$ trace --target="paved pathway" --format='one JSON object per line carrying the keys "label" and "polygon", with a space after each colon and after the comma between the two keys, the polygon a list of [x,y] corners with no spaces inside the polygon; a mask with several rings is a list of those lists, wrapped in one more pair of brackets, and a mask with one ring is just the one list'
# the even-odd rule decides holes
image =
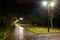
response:
{"label": "paved pathway", "polygon": [[25,29],[17,24],[15,24],[15,29],[13,29],[13,31],[8,39],[5,40],[60,40],[60,33],[47,34],[41,35],[37,35],[34,33]]}
{"label": "paved pathway", "polygon": [[60,40],[60,38],[56,38],[54,39],[50,39],[53,40]]}
{"label": "paved pathway", "polygon": [[5,39],[8,40],[24,40],[34,37],[38,36],[36,34],[25,29],[23,29],[25,28],[18,25],[19,24],[15,24],[15,27],[12,32],[9,38]]}
{"label": "paved pathway", "polygon": [[23,27],[16,25],[15,29],[13,31],[8,39],[9,40],[60,40],[60,33],[47,34],[41,35],[37,35],[34,33],[23,28]]}
{"label": "paved pathway", "polygon": [[[29,40],[60,40],[60,33],[55,33],[51,34],[48,34],[40,35],[34,38],[30,38]],[[28,40],[28,39],[27,38],[27,40]]]}

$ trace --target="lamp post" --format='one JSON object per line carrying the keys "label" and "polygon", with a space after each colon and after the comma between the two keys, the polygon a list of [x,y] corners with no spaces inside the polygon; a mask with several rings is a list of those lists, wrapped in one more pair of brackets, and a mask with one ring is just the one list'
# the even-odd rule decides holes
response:
{"label": "lamp post", "polygon": [[[53,24],[52,19],[53,21],[53,15],[51,14],[54,14],[50,12],[50,8],[52,8],[56,5],[55,4],[54,2],[47,1],[43,1],[42,4],[45,8],[47,5],[48,9],[48,14],[50,17],[49,18],[51,26],[53,29]],[[50,32],[50,28],[48,24],[48,32]]]}
{"label": "lamp post", "polygon": [[50,19],[51,28],[53,28],[53,8],[55,5],[55,3],[53,2],[51,2],[50,5],[51,8]]}

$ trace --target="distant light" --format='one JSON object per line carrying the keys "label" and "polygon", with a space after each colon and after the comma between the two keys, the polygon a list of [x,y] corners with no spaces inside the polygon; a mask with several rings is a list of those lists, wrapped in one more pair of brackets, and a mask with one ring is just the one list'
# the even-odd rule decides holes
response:
{"label": "distant light", "polygon": [[45,8],[46,7],[48,3],[47,1],[43,1],[42,4]]}
{"label": "distant light", "polygon": [[19,18],[19,20],[23,20],[23,18]]}
{"label": "distant light", "polygon": [[52,1],[50,4],[51,7],[54,7],[55,5],[54,1],[53,3]]}

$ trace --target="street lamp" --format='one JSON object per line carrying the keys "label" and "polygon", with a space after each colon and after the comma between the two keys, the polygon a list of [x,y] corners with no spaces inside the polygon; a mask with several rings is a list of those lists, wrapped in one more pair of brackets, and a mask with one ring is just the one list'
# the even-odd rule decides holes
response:
{"label": "street lamp", "polygon": [[[55,6],[55,2],[43,1],[42,4],[45,8],[47,5],[48,9],[48,15],[50,15],[50,23],[52,28],[53,26],[53,22],[52,21],[53,17],[52,16],[51,17],[52,13],[50,13],[50,8],[53,8]],[[48,25],[48,32],[50,31],[49,28],[50,29]]]}
{"label": "street lamp", "polygon": [[50,4],[51,7],[54,7],[55,5],[54,1],[53,3],[52,1]]}
{"label": "street lamp", "polygon": [[46,7],[48,3],[47,1],[43,1],[42,4],[45,8]]}
{"label": "street lamp", "polygon": [[55,2],[53,2],[43,1],[42,4],[44,7],[49,5],[50,7],[54,7],[55,6]]}

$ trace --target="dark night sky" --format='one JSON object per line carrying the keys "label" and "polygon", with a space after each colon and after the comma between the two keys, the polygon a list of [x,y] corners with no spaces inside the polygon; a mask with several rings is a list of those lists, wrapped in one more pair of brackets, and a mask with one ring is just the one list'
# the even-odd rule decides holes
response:
{"label": "dark night sky", "polygon": [[[8,0],[1,0],[0,3],[1,6],[0,6],[0,14],[2,14],[2,15],[7,15],[8,14],[8,16],[16,15],[17,14],[18,16],[22,16],[23,17],[23,16],[27,18],[28,16],[29,18],[33,19],[34,17],[36,21],[37,18],[38,22],[40,23],[39,21],[41,20],[49,14],[47,13],[47,9],[42,7],[40,3],[40,0],[10,0],[8,1]],[[58,2],[58,5],[56,6],[57,8],[55,8],[54,13],[56,19],[57,18],[57,20],[55,20],[56,23],[58,21],[59,22],[60,19],[60,5],[59,4],[60,4],[60,2]],[[43,16],[42,18],[41,16]],[[60,1],[60,0],[59,0]],[[57,17],[58,17],[58,18]]]}
{"label": "dark night sky", "polygon": [[[18,9],[17,9],[18,11],[17,11],[19,14],[18,15],[20,15],[20,16],[25,16],[27,18],[27,17],[30,17],[30,19],[31,19],[36,22],[39,22],[40,23],[40,19],[41,21],[44,20],[45,22],[44,17],[47,17],[48,18],[47,15],[49,14],[47,13],[47,9],[42,7],[41,4],[37,2],[40,2],[40,1],[35,1],[33,0],[33,1],[19,1],[17,2],[18,5],[17,6]],[[56,25],[57,24],[60,25],[60,5],[59,6],[60,2],[58,2],[57,6],[56,7],[53,11],[54,12],[54,22],[55,24],[54,25]],[[41,16],[43,16],[42,18]],[[35,20],[33,20],[34,18]],[[60,1],[60,0],[59,1]],[[37,19],[37,20],[36,19]],[[36,20],[36,21],[35,20]],[[48,21],[48,20],[47,20]]]}
{"label": "dark night sky", "polygon": [[[43,15],[41,12],[43,12],[43,10],[42,10],[43,8],[40,8],[41,5],[40,5],[40,3],[37,3],[40,2],[40,0],[29,0],[27,1],[27,0],[24,1],[24,0],[17,0],[17,9],[18,11],[17,11],[19,14],[18,15],[20,14],[20,15],[27,15],[28,17],[29,15],[33,15],[33,16],[36,15],[37,16],[37,15],[40,15],[40,12]],[[47,15],[46,13],[45,15]],[[45,10],[44,11],[45,11]]]}
{"label": "dark night sky", "polygon": [[[6,3],[7,5],[8,3],[8,10],[12,11],[16,10],[14,11],[16,11],[18,15],[23,15],[24,16],[28,15],[28,16],[32,14],[34,15],[38,15],[42,14],[43,15],[47,15],[45,14],[47,10],[45,10],[42,6],[41,8],[41,4],[37,2],[40,2],[40,0],[14,0],[6,1],[2,0],[1,2],[0,0],[1,4],[1,9],[7,11],[4,9],[7,9]],[[60,15],[60,9],[59,8],[60,6],[55,9],[56,10],[55,13],[56,16]],[[59,3],[59,2],[58,1],[58,3]],[[14,4],[15,3],[17,4]],[[58,5],[57,4],[57,6],[58,6]],[[14,9],[14,8],[15,8],[16,9]],[[12,10],[12,9],[13,9],[13,10]]]}
{"label": "dark night sky", "polygon": [[39,1],[37,0],[16,0],[17,3],[33,3]]}

